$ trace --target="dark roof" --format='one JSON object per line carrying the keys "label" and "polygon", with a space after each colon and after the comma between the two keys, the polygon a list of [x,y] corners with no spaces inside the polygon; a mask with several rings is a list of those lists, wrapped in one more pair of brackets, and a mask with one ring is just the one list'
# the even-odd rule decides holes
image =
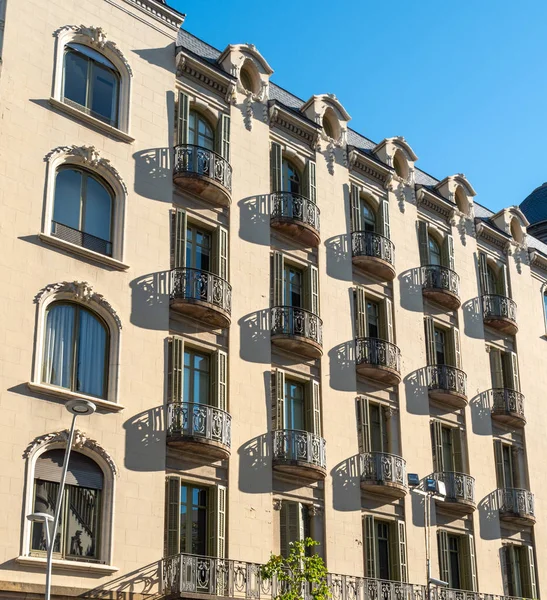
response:
{"label": "dark roof", "polygon": [[543,184],[530,193],[520,205],[520,208],[530,223],[532,224],[547,220],[547,183],[543,183]]}

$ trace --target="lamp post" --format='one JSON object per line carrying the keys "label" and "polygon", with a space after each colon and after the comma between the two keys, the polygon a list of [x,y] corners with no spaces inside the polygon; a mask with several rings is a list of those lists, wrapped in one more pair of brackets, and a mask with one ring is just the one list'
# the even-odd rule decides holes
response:
{"label": "lamp post", "polygon": [[46,570],[46,579],[45,600],[50,600],[51,594],[51,582],[53,554],[60,515],[68,467],[74,435],[76,418],[79,416],[85,416],[93,414],[96,409],[95,403],[81,399],[75,399],[67,402],[65,406],[68,411],[72,414],[72,421],[64,457],[61,476],[55,509],[54,516],[44,513],[33,513],[27,516],[30,521],[44,523],[46,530],[47,555]]}

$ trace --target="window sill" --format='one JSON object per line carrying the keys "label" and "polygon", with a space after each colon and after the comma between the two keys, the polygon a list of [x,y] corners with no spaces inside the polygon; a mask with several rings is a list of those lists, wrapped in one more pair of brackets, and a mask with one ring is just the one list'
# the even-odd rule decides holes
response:
{"label": "window sill", "polygon": [[60,101],[52,97],[49,99],[49,103],[55,108],[67,114],[85,122],[90,125],[126,143],[131,143],[135,141],[135,139],[121,130],[105,123],[98,119]]}
{"label": "window sill", "polygon": [[[117,567],[97,563],[93,563],[81,561],[73,561],[53,558],[53,569],[77,571],[84,573],[100,574],[105,575],[116,573],[120,569]],[[46,557],[20,556],[15,559],[17,563],[26,566],[45,568],[46,566]]]}
{"label": "window sill", "polygon": [[109,412],[118,412],[124,409],[125,407],[117,403],[87,395],[77,393],[61,388],[41,383],[28,382],[27,384],[30,390],[39,393],[45,394],[66,400],[79,399],[87,400],[94,403],[97,407]]}
{"label": "window sill", "polygon": [[127,270],[129,265],[108,256],[90,250],[69,242],[44,233],[40,233],[39,236],[44,243],[72,252],[89,259],[100,263],[120,271]]}

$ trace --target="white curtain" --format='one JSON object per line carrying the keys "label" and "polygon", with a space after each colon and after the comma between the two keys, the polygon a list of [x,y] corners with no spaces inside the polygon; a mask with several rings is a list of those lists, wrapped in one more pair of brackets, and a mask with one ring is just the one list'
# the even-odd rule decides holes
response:
{"label": "white curtain", "polygon": [[105,397],[106,354],[107,334],[104,326],[94,315],[84,310],[80,310],[77,375],[77,391],[99,397]]}
{"label": "white curtain", "polygon": [[74,306],[61,304],[52,306],[47,313],[43,368],[43,381],[46,383],[71,389],[73,357],[73,342],[75,310]]}

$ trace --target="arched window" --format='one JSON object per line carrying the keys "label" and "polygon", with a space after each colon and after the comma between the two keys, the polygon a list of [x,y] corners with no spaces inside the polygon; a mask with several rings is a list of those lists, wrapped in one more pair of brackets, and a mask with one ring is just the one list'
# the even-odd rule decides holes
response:
{"label": "arched window", "polygon": [[[86,559],[94,561],[101,560],[100,551],[100,533],[102,525],[104,474],[100,467],[89,457],[73,450],[70,457],[61,509],[61,517],[57,534],[54,543],[54,551],[60,558],[79,560]],[[63,461],[65,453],[65,449],[53,449],[43,453],[36,461],[34,476],[33,511],[54,515],[62,472]],[[32,524],[30,548],[32,553],[40,554],[47,552],[45,524],[36,522]]]}
{"label": "arched window", "polygon": [[368,202],[364,199],[360,197],[360,204],[361,220],[362,226],[364,231],[369,232],[375,232],[376,228],[376,215],[373,209]]}
{"label": "arched window", "polygon": [[282,179],[283,191],[290,192],[296,194],[301,194],[301,179],[300,174],[298,170],[293,163],[283,158],[282,165]]}
{"label": "arched window", "polygon": [[65,48],[63,76],[63,101],[114,127],[118,127],[119,80],[119,74],[114,65],[100,53],[84,45],[77,43],[68,43]]}
{"label": "arched window", "polygon": [[254,91],[253,81],[251,76],[247,69],[243,68],[241,71],[240,76],[241,83],[245,90],[252,92]]}
{"label": "arched window", "polygon": [[408,167],[404,158],[400,150],[397,150],[394,155],[393,160],[393,164],[396,174],[400,177],[404,179],[408,179]]}
{"label": "arched window", "polygon": [[429,238],[429,260],[431,265],[442,265],[442,258],[441,249],[439,245],[435,239],[430,235]]}
{"label": "arched window", "polygon": [[62,167],[57,171],[55,185],[54,204],[51,235],[85,248],[112,257],[112,239],[114,194],[108,185],[102,180],[83,169],[75,167]]}
{"label": "arched window", "polygon": [[487,267],[487,284],[488,288],[487,293],[490,294],[498,294],[498,277],[496,272],[492,266],[488,264]]}
{"label": "arched window", "polygon": [[76,392],[105,399],[107,395],[108,377],[109,336],[107,326],[100,317],[78,304],[62,302],[54,302],[47,308],[42,366],[42,382],[48,384],[61,387]]}
{"label": "arched window", "polygon": [[189,111],[188,134],[188,143],[194,145],[210,150],[214,150],[215,144],[214,133],[213,129],[205,118],[199,113],[195,111]]}
{"label": "arched window", "polygon": [[327,117],[323,117],[323,128],[325,132],[326,135],[331,138],[334,138],[334,130],[330,121]]}

